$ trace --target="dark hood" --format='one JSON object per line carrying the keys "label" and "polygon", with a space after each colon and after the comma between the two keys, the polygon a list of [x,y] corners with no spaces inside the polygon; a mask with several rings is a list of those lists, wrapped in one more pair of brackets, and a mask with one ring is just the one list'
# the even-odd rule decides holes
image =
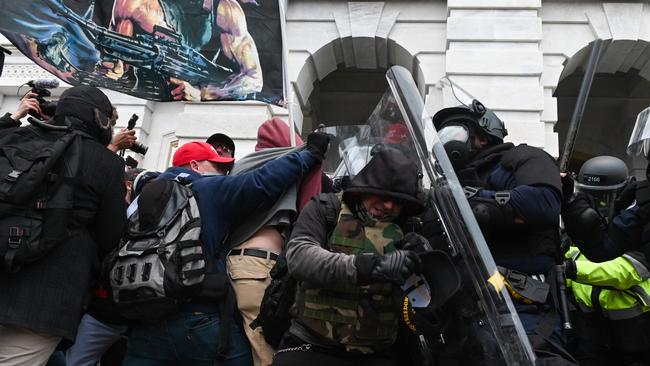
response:
{"label": "dark hood", "polygon": [[[290,147],[291,145],[289,132],[290,133],[289,125],[280,118],[275,117],[266,121],[260,126],[258,130],[257,143],[255,147],[255,151],[258,151],[269,148],[284,147]],[[296,146],[301,146],[303,142],[299,135],[295,133],[296,142]]]}
{"label": "dark hood", "polygon": [[361,194],[366,193],[396,198],[405,201],[402,211],[400,216],[411,216],[422,211],[425,206],[421,194],[419,179],[420,173],[415,163],[397,148],[385,148],[376,152],[371,160],[351,182],[349,188],[344,191],[343,198],[349,205]]}
{"label": "dark hood", "polygon": [[101,118],[110,118],[113,112],[113,108],[111,103],[107,96],[99,89],[95,87],[82,85],[73,87],[64,91],[61,96],[57,104],[56,112],[54,118],[54,124],[61,125],[69,124],[72,128],[84,131],[104,145],[108,145],[112,135],[110,131],[111,127],[103,128],[97,123],[95,116],[95,108],[102,114]]}

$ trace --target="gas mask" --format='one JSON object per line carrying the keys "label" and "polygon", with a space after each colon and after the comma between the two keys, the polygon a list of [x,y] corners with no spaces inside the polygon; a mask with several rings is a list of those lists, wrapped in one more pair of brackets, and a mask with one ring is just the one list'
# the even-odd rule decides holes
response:
{"label": "gas mask", "polygon": [[450,125],[442,128],[438,133],[440,139],[455,170],[462,169],[470,160],[473,155],[473,151],[470,132],[464,125]]}

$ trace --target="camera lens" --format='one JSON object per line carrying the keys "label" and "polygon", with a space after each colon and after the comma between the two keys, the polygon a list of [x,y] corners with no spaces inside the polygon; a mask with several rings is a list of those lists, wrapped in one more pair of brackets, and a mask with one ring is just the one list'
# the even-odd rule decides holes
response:
{"label": "camera lens", "polygon": [[144,155],[147,153],[148,149],[149,148],[145,145],[141,143],[137,142],[135,142],[129,149],[134,152],[139,154]]}
{"label": "camera lens", "polygon": [[57,102],[56,101],[53,101],[49,102],[41,103],[40,106],[43,115],[47,116],[51,116],[50,117],[55,115],[57,106]]}

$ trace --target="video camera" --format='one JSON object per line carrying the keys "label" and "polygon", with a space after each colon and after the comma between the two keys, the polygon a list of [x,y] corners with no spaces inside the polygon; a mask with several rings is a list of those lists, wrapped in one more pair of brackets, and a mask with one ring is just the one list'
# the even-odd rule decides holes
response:
{"label": "video camera", "polygon": [[53,89],[59,86],[58,80],[54,79],[39,79],[37,80],[30,80],[25,84],[32,88],[31,91],[37,95],[35,98],[38,102],[41,109],[42,115],[38,115],[35,110],[30,110],[29,113],[32,117],[40,118],[48,116],[50,117],[55,115],[57,105],[57,101],[47,101],[44,97],[51,97],[51,92],[47,89]]}
{"label": "video camera", "polygon": [[[134,152],[139,154],[144,155],[146,154],[148,150],[148,146],[136,141],[132,145],[129,149]],[[129,130],[133,130],[137,121],[139,117],[138,115],[134,114],[133,114],[129,120],[127,124],[127,129]]]}

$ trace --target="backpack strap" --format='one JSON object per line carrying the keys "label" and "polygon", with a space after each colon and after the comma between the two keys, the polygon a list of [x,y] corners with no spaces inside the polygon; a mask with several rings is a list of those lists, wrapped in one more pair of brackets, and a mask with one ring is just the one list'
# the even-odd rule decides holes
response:
{"label": "backpack strap", "polygon": [[339,195],[328,193],[322,193],[312,199],[314,199],[321,204],[319,206],[320,211],[326,219],[326,228],[327,235],[328,239],[336,226],[338,220],[338,216],[341,209],[341,196]]}

